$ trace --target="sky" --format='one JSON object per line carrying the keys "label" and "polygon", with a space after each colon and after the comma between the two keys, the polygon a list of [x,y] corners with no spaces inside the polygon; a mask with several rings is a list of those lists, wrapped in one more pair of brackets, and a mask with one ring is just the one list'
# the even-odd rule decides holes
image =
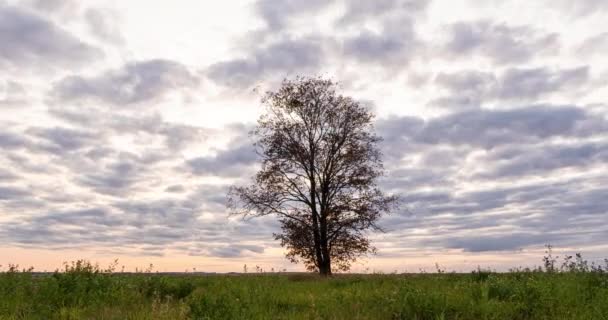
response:
{"label": "sky", "polygon": [[104,265],[116,259],[128,270],[154,265],[154,270],[227,272],[253,269],[303,271],[303,266],[289,263],[272,235],[280,225],[271,217],[248,220],[228,216],[225,197],[228,186],[247,184],[258,167],[249,132],[264,109],[259,99],[265,91],[276,89],[283,79],[300,75],[328,77],[340,83],[340,93],[352,97],[375,112],[375,130],[381,136],[386,174],[378,183],[386,192],[401,195],[405,206],[380,220],[387,232],[370,235],[379,253],[353,263],[353,272],[414,272],[436,268],[466,272],[479,266],[505,270],[511,267],[540,265],[545,244],[552,244],[558,254],[580,252],[591,261],[608,257],[608,19],[607,0],[452,0],[344,0],[336,1],[308,0],[152,1],[0,0],[0,266],[12,263],[52,271],[66,261],[86,258]]}

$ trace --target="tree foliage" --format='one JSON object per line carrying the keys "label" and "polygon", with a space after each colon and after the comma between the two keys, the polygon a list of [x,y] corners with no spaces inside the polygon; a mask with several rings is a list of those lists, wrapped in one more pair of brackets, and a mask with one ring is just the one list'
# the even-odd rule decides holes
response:
{"label": "tree foliage", "polygon": [[385,195],[377,186],[376,181],[383,173],[381,154],[377,146],[380,139],[373,131],[373,114],[351,98],[336,93],[337,83],[319,78],[298,78],[294,80],[285,80],[277,91],[267,92],[262,101],[268,110],[259,118],[257,128],[252,132],[257,140],[255,146],[261,160],[261,170],[255,174],[253,185],[232,187],[229,193],[229,204],[232,214],[247,216],[276,215],[281,222],[282,232],[274,235],[287,250],[287,257],[293,262],[303,262],[309,270],[316,270],[325,275],[331,274],[332,266],[340,270],[348,270],[352,261],[364,254],[375,251],[367,236],[367,230],[380,230],[377,223],[381,215],[391,210],[396,203],[397,197]]}

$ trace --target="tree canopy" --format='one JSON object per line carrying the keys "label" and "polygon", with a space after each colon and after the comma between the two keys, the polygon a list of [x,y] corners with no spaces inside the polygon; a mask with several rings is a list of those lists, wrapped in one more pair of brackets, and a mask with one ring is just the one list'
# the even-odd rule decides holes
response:
{"label": "tree canopy", "polygon": [[284,81],[279,89],[265,94],[262,101],[267,111],[259,118],[257,127],[252,133],[256,139],[256,150],[261,160],[261,167],[250,186],[233,186],[229,193],[229,206],[232,214],[247,216],[275,215],[281,223],[281,232],[274,235],[287,250],[287,257],[293,262],[303,262],[308,269],[329,276],[333,269],[348,270],[352,262],[362,255],[375,251],[368,237],[368,230],[379,230],[378,219],[397,205],[397,197],[384,194],[377,185],[377,180],[384,172],[378,144],[381,139],[374,133],[373,124],[374,115],[366,108],[351,98],[336,93],[337,83],[321,78],[297,78]]}

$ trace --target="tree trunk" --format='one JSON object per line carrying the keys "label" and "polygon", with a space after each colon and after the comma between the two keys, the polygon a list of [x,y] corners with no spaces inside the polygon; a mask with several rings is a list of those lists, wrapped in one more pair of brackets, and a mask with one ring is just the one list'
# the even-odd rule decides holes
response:
{"label": "tree trunk", "polygon": [[327,258],[324,262],[323,260],[323,265],[319,270],[320,275],[325,276],[330,276],[332,275],[331,264],[329,257],[327,257]]}
{"label": "tree trunk", "polygon": [[328,260],[322,262],[322,265],[320,265],[319,270],[319,274],[322,276],[332,276],[331,265],[329,258]]}
{"label": "tree trunk", "polygon": [[315,253],[316,257],[317,265],[321,274],[324,274],[322,270],[324,270],[325,264],[324,258],[323,255],[323,246],[319,233],[318,220],[314,212],[313,212],[312,216],[313,224],[313,237]]}
{"label": "tree trunk", "polygon": [[313,235],[314,246],[317,264],[320,273],[324,274],[325,265],[326,265],[323,253],[323,243],[321,235],[318,216],[316,208],[315,189],[315,183],[314,178],[311,178],[311,211]]}
{"label": "tree trunk", "polygon": [[320,271],[321,275],[326,276],[331,275],[331,261],[328,243],[327,228],[327,220],[326,216],[322,211],[320,219],[320,237],[321,251],[323,259],[323,267]]}

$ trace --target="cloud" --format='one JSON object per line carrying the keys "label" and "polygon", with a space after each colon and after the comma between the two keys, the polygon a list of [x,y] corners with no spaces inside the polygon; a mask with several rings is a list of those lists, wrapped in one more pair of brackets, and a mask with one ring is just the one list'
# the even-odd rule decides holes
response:
{"label": "cloud", "polygon": [[248,139],[237,139],[228,144],[229,148],[225,150],[218,150],[216,154],[211,156],[199,157],[187,160],[187,165],[193,174],[200,175],[237,176],[241,176],[245,173],[249,172],[258,159],[252,144],[248,143]]}
{"label": "cloud", "polygon": [[446,108],[459,109],[474,109],[479,107],[487,100],[491,100],[496,90],[499,86],[498,81],[493,73],[477,71],[465,71],[454,73],[439,73],[435,78],[434,82],[439,86],[446,89],[450,94],[440,97],[429,103],[432,105]]}
{"label": "cloud", "polygon": [[290,19],[294,19],[294,16],[300,15],[309,14],[323,7],[328,5],[328,1],[318,0],[311,0],[307,1],[303,0],[258,0],[255,4],[255,10],[265,22],[268,28],[275,31],[285,28],[288,24]]}
{"label": "cloud", "polygon": [[21,188],[8,186],[4,186],[0,185],[0,201],[3,200],[7,200],[20,198],[25,197],[31,195],[29,192]]}
{"label": "cloud", "polygon": [[416,143],[434,145],[441,144],[457,146],[471,146],[489,149],[503,144],[516,143],[536,142],[553,137],[581,137],[604,132],[606,125],[605,120],[594,121],[594,115],[587,113],[584,109],[570,106],[532,105],[515,109],[503,110],[484,109],[463,111],[433,118],[426,121],[410,117],[394,118],[379,121],[378,128],[383,136],[394,137],[390,139],[395,143]]}
{"label": "cloud", "polygon": [[106,9],[93,8],[87,10],[84,17],[91,33],[103,41],[120,45],[124,44],[124,39],[121,34],[119,20],[118,22],[117,13]]}
{"label": "cloud", "polygon": [[575,15],[581,17],[590,15],[608,10],[608,5],[606,1],[600,0],[580,0],[576,1],[562,0],[555,1],[548,1],[549,7],[553,8],[557,8],[569,15]]}
{"label": "cloud", "polygon": [[123,153],[122,159],[109,163],[99,167],[94,171],[90,172],[82,172],[77,179],[78,184],[91,188],[99,193],[109,195],[121,196],[135,191],[136,184],[142,180],[142,175],[149,170],[142,161],[135,156],[128,156]]}
{"label": "cloud", "polygon": [[113,227],[122,225],[123,223],[119,218],[110,214],[107,210],[100,208],[89,208],[87,209],[81,209],[59,212],[52,212],[36,220],[38,223],[43,224],[66,225],[72,226],[76,224],[80,226],[95,225],[100,225],[108,227]]}
{"label": "cloud", "polygon": [[132,105],[147,102],[152,102],[162,98],[171,91],[177,91],[190,88],[196,88],[199,84],[199,79],[180,63],[168,60],[157,59],[128,63],[118,70],[110,70],[94,77],[72,76],[67,77],[55,84],[53,94],[56,99],[63,102],[86,101],[91,100],[117,106]]}
{"label": "cloud", "polygon": [[587,81],[589,76],[589,67],[576,67],[578,68],[567,69],[556,71],[551,71],[546,68],[520,69],[509,69],[502,75],[501,86],[497,94],[498,98],[507,99],[537,98],[545,93],[558,91],[567,88],[571,88],[579,86]]}
{"label": "cloud", "polygon": [[225,258],[231,258],[240,257],[244,256],[247,252],[260,253],[264,253],[264,247],[260,246],[252,245],[229,245],[231,246],[219,247],[214,247],[208,251],[208,255],[211,256]]}
{"label": "cloud", "polygon": [[[67,210],[56,210],[43,206],[35,207],[36,213],[4,230],[0,231],[0,237],[13,244],[32,247],[69,247],[86,248],[99,246],[104,247],[119,247],[137,254],[160,255],[165,250],[175,250],[187,253],[197,252],[197,255],[210,256],[225,256],[231,251],[233,257],[237,247],[241,251],[263,252],[263,247],[259,245],[230,245],[237,234],[262,234],[269,238],[274,225],[265,223],[259,226],[255,232],[242,232],[235,229],[243,223],[226,221],[225,206],[223,202],[227,188],[201,184],[191,192],[183,191],[179,197],[175,195],[165,198],[157,196],[150,199],[136,199],[129,197],[112,198],[109,202],[104,202],[97,198],[97,207],[88,206],[91,201],[85,201],[77,197],[65,205],[74,205],[81,201],[86,207]],[[203,214],[208,215],[201,220]]]}
{"label": "cloud", "polygon": [[592,55],[600,55],[608,51],[608,32],[604,32],[599,34],[595,35],[584,40],[582,44],[580,45],[576,51],[578,55],[583,55],[587,56]]}
{"label": "cloud", "polygon": [[[425,119],[409,116],[378,119],[376,126],[381,136],[386,137],[381,148],[391,156],[386,158],[388,171],[381,184],[385,190],[402,195],[404,206],[403,211],[384,218],[381,223],[391,232],[383,236],[382,244],[392,247],[425,247],[461,249],[467,252],[510,251],[547,244],[583,246],[605,240],[606,226],[600,222],[608,216],[608,202],[600,195],[605,192],[606,179],[602,173],[608,158],[608,121],[601,111],[573,106],[532,105],[508,110],[482,108],[475,110],[465,110]],[[471,73],[468,77],[444,80],[455,88],[476,87],[487,74]]]}
{"label": "cloud", "polygon": [[[344,93],[373,106],[387,172],[379,183],[382,189],[402,196],[404,208],[380,221],[390,232],[375,236],[379,249],[482,252],[509,251],[539,247],[546,243],[585,248],[606,243],[608,208],[606,165],[608,161],[608,110],[601,100],[604,94],[602,55],[608,38],[604,32],[577,32],[600,24],[607,8],[603,1],[555,2],[552,9],[537,5],[529,8],[537,17],[549,14],[573,26],[565,28],[534,22],[518,25],[501,21],[517,4],[507,4],[470,13],[480,20],[445,19],[443,4],[426,0],[339,1],[265,0],[251,2],[254,19],[241,21],[253,29],[217,26],[230,32],[206,58],[231,49],[230,54],[216,60],[201,60],[202,72],[180,58],[159,54],[148,41],[132,43],[115,7],[91,7],[73,0],[25,0],[12,7],[0,0],[0,70],[0,108],[6,108],[0,119],[0,214],[0,241],[7,246],[49,249],[77,249],[103,253],[154,256],[181,254],[220,258],[273,256],[278,245],[271,236],[281,227],[273,216],[248,221],[228,217],[225,206],[227,188],[253,174],[259,162],[246,134],[250,124],[214,123],[213,129],[194,125],[220,105],[249,103],[221,90],[244,90],[259,84],[274,84],[286,77],[329,73],[347,87]],[[193,97],[205,100],[205,108],[192,113],[179,102]],[[410,108],[400,101],[424,108],[425,102],[445,110]],[[406,83],[418,80],[415,91],[404,93]],[[220,86],[199,93],[203,81]],[[137,25],[139,13],[135,10],[127,15]],[[108,49],[112,59],[105,60],[101,49]],[[54,78],[43,72],[47,70],[59,70]],[[186,33],[176,40],[191,42]],[[592,59],[583,65],[581,56]]]}
{"label": "cloud", "polygon": [[217,83],[225,86],[241,88],[249,87],[257,81],[263,81],[269,77],[280,78],[278,80],[295,73],[302,74],[313,72],[319,68],[322,62],[323,56],[323,48],[320,39],[312,38],[288,38],[275,41],[267,46],[256,48],[244,58],[239,58],[216,63],[210,66],[206,72],[209,78]]}
{"label": "cloud", "polygon": [[103,108],[85,108],[81,106],[77,108],[73,109],[60,105],[50,108],[49,113],[53,116],[74,126],[80,127],[84,129],[95,127],[102,128],[107,131],[104,135],[135,135],[143,139],[148,138],[152,139],[159,138],[164,142],[164,146],[168,148],[172,151],[179,151],[195,143],[204,141],[212,130],[201,127],[165,121],[161,115],[155,112],[145,113],[138,112],[134,114],[118,114]]}
{"label": "cloud", "polygon": [[490,154],[487,160],[488,163],[493,163],[489,172],[480,174],[482,178],[503,179],[513,177],[519,177],[527,175],[545,175],[552,170],[575,167],[579,169],[584,167],[608,162],[608,143],[589,142],[585,143],[577,142],[579,143],[559,144],[552,144],[532,147],[526,146],[515,146],[509,147]]}
{"label": "cloud", "polygon": [[[419,54],[426,44],[418,38],[415,29],[415,23],[425,11],[429,1],[424,0],[374,1],[364,1],[354,0],[345,2],[346,9],[343,16],[337,20],[336,25],[338,29],[354,29],[352,33],[343,39],[343,50],[342,54],[344,58],[351,58],[363,63],[380,65],[394,72],[395,66],[402,67]],[[374,31],[367,26],[377,26]]]}
{"label": "cloud", "polygon": [[410,18],[420,14],[426,10],[430,2],[429,0],[380,0],[376,1],[354,0],[347,0],[345,3],[346,8],[343,16],[338,21],[338,25],[345,25],[362,24],[371,19],[376,20],[380,19],[393,18],[397,16],[400,18],[406,17]]}
{"label": "cloud", "polygon": [[0,3],[0,67],[7,66],[17,69],[28,68],[44,69],[65,68],[73,68],[103,57],[102,51],[83,42],[65,30],[59,27],[52,22],[32,12],[19,8],[4,5]]}
{"label": "cloud", "polygon": [[[426,8],[428,1],[424,0],[388,1],[367,2],[361,1],[345,1],[336,7],[344,7],[343,15],[329,21],[335,28],[347,31],[343,34],[328,37],[326,32],[311,27],[310,15],[334,12],[329,7],[328,2],[292,0],[286,1],[262,0],[255,3],[255,11],[266,22],[266,28],[259,29],[242,42],[246,43],[240,56],[210,65],[206,71],[207,76],[218,84],[239,89],[249,88],[257,83],[269,82],[274,83],[286,77],[298,75],[314,75],[331,65],[335,67],[344,67],[352,62],[382,67],[393,71],[396,64],[405,65],[424,48],[424,43],[417,36],[414,29],[414,20]],[[367,20],[372,20],[380,26],[378,30],[364,26]],[[300,24],[296,23],[300,16],[308,16],[306,20]]]}
{"label": "cloud", "polygon": [[16,180],[18,177],[18,176],[8,170],[0,168],[0,182],[4,182]]}
{"label": "cloud", "polygon": [[444,49],[449,57],[469,57],[473,55],[479,55],[487,58],[497,64],[521,63],[532,60],[535,56],[545,54],[555,54],[560,48],[559,37],[556,33],[544,33],[527,26],[511,26],[504,24],[496,24],[489,21],[477,21],[475,22],[457,22],[448,27],[449,40],[445,45]]}
{"label": "cloud", "polygon": [[13,132],[6,131],[4,132],[0,132],[0,145],[4,150],[19,149],[30,145],[30,141],[22,136]]}
{"label": "cloud", "polygon": [[368,30],[364,30],[356,36],[345,40],[343,45],[345,57],[352,57],[361,62],[368,63],[379,63],[386,67],[390,67],[400,63],[406,63],[415,56],[418,51],[421,44],[417,38],[413,29],[413,24],[411,21],[403,20],[397,25],[391,26],[387,25],[379,32],[373,32]]}
{"label": "cloud", "polygon": [[550,243],[555,240],[556,236],[549,234],[529,234],[515,233],[517,234],[512,234],[497,236],[484,236],[446,239],[444,242],[447,247],[463,249],[470,252],[503,251],[511,251],[518,250],[531,245],[542,245]]}
{"label": "cloud", "polygon": [[64,154],[68,152],[74,151],[93,146],[101,142],[101,137],[98,135],[90,132],[58,127],[53,128],[31,128],[27,131],[31,135],[40,138],[41,142],[37,145],[39,149],[58,155]]}
{"label": "cloud", "polygon": [[[227,221],[223,200],[227,188],[208,185],[199,185],[193,192],[183,193],[177,198],[175,194],[169,198],[157,197],[150,199],[132,199],[125,197],[111,199],[107,202],[96,200],[97,204],[85,203],[71,209],[56,210],[48,206],[48,202],[44,205],[30,208],[20,207],[27,212],[34,209],[33,213],[0,230],[0,239],[5,243],[15,246],[30,248],[53,248],[57,249],[76,248],[121,248],[113,254],[126,253],[140,255],[151,255],[162,256],[167,251],[200,256],[227,257],[247,256],[264,252],[265,245],[259,239],[269,239],[277,226],[269,221],[256,221],[254,230],[252,225],[246,225],[241,221]],[[237,244],[233,242],[241,236],[245,236],[250,241],[259,241],[254,244]],[[22,198],[24,193],[15,191],[20,189],[11,188],[11,195]],[[79,199],[72,199],[71,206],[77,204]],[[218,202],[218,206],[209,206],[214,202]],[[2,191],[10,189],[2,187]],[[0,198],[0,206],[4,205]],[[221,198],[221,211],[219,204]]]}
{"label": "cloud", "polygon": [[546,67],[534,68],[509,68],[497,76],[490,72],[466,71],[451,73],[439,73],[435,79],[435,83],[448,91],[448,95],[436,99],[430,103],[435,106],[458,109],[467,109],[476,108],[493,101],[534,101],[548,94],[584,87],[589,82],[589,67],[583,66],[567,69],[551,69]]}
{"label": "cloud", "polygon": [[167,187],[165,190],[165,192],[174,193],[182,193],[186,191],[185,187],[181,185],[174,185]]}
{"label": "cloud", "polygon": [[42,12],[53,12],[68,11],[72,12],[77,11],[78,7],[78,3],[72,0],[26,0],[25,3],[31,7]]}
{"label": "cloud", "polygon": [[[586,245],[603,238],[608,230],[601,221],[608,217],[605,208],[608,203],[600,195],[606,189],[601,187],[601,181],[590,177],[583,177],[575,179],[564,179],[556,183],[541,182],[507,186],[491,187],[476,191],[462,192],[458,190],[450,190],[448,194],[437,191],[416,193],[407,199],[415,203],[408,206],[414,209],[406,215],[395,215],[387,217],[382,223],[392,232],[388,240],[401,243],[401,246],[429,246],[460,249],[470,252],[497,251],[510,251],[550,243],[558,245]],[[426,230],[424,234],[410,232],[414,230]]]}
{"label": "cloud", "polygon": [[6,81],[4,82],[0,81],[0,107],[19,107],[27,105],[27,96],[26,91],[23,85],[15,81]]}

